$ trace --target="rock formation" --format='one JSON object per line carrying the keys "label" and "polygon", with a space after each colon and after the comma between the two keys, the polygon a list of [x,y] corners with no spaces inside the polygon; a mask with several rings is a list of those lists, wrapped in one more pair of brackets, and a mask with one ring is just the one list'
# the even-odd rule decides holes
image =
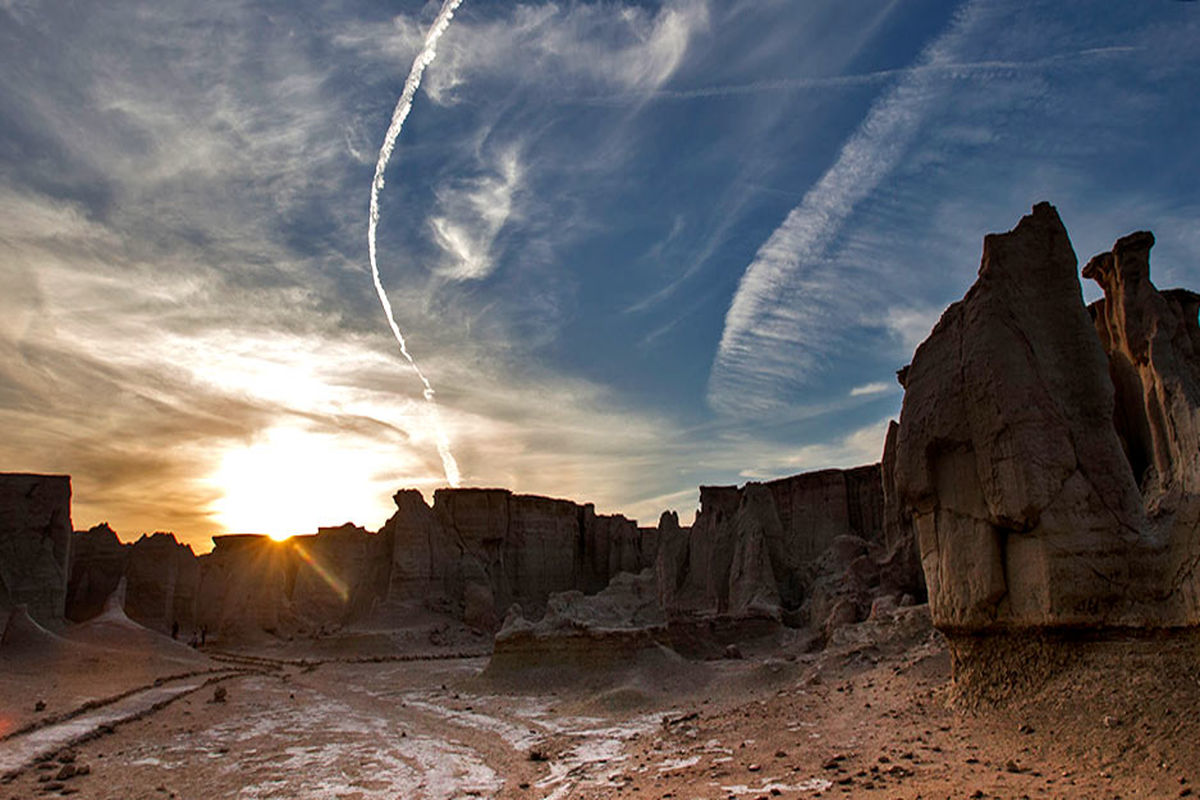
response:
{"label": "rock formation", "polygon": [[113,529],[105,522],[86,531],[75,532],[72,538],[69,580],[66,603],[66,618],[74,622],[82,622],[99,614],[108,596],[113,592],[124,575],[129,556],[130,545],[123,544]]}
{"label": "rock formation", "polygon": [[[397,512],[377,534],[348,524],[279,542],[257,535],[217,536],[213,552],[197,558],[169,534],[155,534],[124,545],[106,524],[76,535],[67,612],[70,619],[82,622],[98,615],[102,601],[122,579],[127,582],[126,612],[133,621],[165,633],[177,622],[184,636],[201,627],[219,636],[292,635],[357,623],[386,624],[419,606],[455,617],[480,630],[497,630],[502,611],[517,603],[531,622],[540,619],[552,597],[593,596],[641,572],[658,609],[671,617],[689,649],[703,653],[716,639],[736,639],[740,633],[776,630],[782,624],[824,624],[836,605],[838,621],[863,620],[881,590],[900,594],[921,579],[885,581],[884,516],[879,464],[851,470],[826,470],[743,487],[703,487],[695,525],[683,529],[675,512],[664,513],[657,528],[642,528],[623,516],[596,515],[594,506],[494,489],[449,489],[436,491],[431,507],[415,489],[396,493]],[[845,563],[827,553],[846,551],[847,536],[864,552]],[[897,561],[892,572],[903,578],[903,564]]]}
{"label": "rock formation", "polygon": [[43,625],[56,626],[63,622],[68,577],[72,527],[70,516],[71,485],[69,476],[58,476],[4,473],[0,477],[0,616],[5,616],[18,604],[25,604],[32,618]]}
{"label": "rock formation", "polygon": [[655,554],[635,522],[620,516],[597,515],[591,503],[582,506],[569,501],[513,493],[499,489],[446,489],[435,492],[432,509],[414,489],[396,493],[397,511],[380,532],[393,538],[393,556],[388,598],[393,603],[420,601],[484,629],[495,629],[501,612],[514,602],[539,615],[552,593],[577,589],[587,593],[599,592],[619,572],[636,572],[652,564]]}
{"label": "rock formation", "polygon": [[915,527],[935,625],[954,636],[1030,629],[1065,630],[1193,625],[1200,622],[1198,463],[1197,411],[1200,392],[1196,311],[1200,300],[1190,292],[1159,292],[1149,280],[1150,234],[1133,234],[1090,262],[1083,274],[1098,280],[1107,296],[1090,311],[1084,306],[1073,249],[1054,207],[1042,202],[1009,233],[986,236],[978,279],[962,300],[950,306],[901,376],[906,390],[896,441],[887,519]]}
{"label": "rock formation", "polygon": [[495,639],[494,651],[487,672],[492,677],[531,668],[585,670],[617,668],[643,651],[661,649],[668,640],[666,618],[658,603],[654,571],[648,568],[637,574],[621,572],[601,591],[593,595],[574,590],[551,595],[540,621],[526,619],[518,605],[511,606]]}
{"label": "rock formation", "polygon": [[[885,556],[884,508],[880,464],[845,470],[821,470],[764,483],[749,483],[742,487],[700,487],[701,508],[691,529],[681,529],[674,514],[660,519],[657,570],[660,603],[671,617],[714,616],[784,620],[794,624],[824,625],[829,609],[824,599],[812,603],[813,588],[820,586],[827,595],[854,596],[842,613],[849,623],[864,618],[881,586],[879,563]],[[859,542],[871,569],[858,565],[854,575],[847,573],[851,564],[825,557],[838,543],[848,539]],[[900,592],[920,585],[920,578],[910,574],[887,588]]]}
{"label": "rock formation", "polygon": [[392,553],[391,538],[371,533],[362,528],[348,523],[339,527],[320,528],[315,536],[294,536],[281,546],[292,551],[299,559],[290,596],[294,612],[312,625],[339,624],[366,617],[387,598]]}

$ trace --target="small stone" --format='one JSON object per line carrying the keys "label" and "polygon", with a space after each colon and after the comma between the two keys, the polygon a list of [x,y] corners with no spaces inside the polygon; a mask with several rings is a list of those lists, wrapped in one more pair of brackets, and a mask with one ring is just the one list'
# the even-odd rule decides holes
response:
{"label": "small stone", "polygon": [[1019,733],[1028,735],[1034,733],[1035,729],[1031,726],[1027,724],[1023,724],[1019,726],[1018,731]]}
{"label": "small stone", "polygon": [[728,644],[724,651],[724,657],[727,659],[742,659],[743,655],[739,647],[735,644]]}
{"label": "small stone", "polygon": [[223,686],[217,686],[214,690],[213,696],[211,702],[214,703],[224,703],[227,699],[227,689]]}
{"label": "small stone", "polygon": [[43,712],[46,708],[46,703],[42,700],[38,700],[35,704],[34,708],[35,712]]}
{"label": "small stone", "polygon": [[747,767],[748,771],[752,772],[756,772],[761,770],[761,765],[756,763],[752,763]]}
{"label": "small stone", "polygon": [[1104,726],[1108,728],[1114,728],[1120,726],[1121,720],[1117,717],[1110,715],[1106,715],[1103,719]]}
{"label": "small stone", "polygon": [[1012,773],[1018,773],[1022,771],[1021,767],[1017,763],[1016,761],[1009,759],[1005,764],[1005,771]]}

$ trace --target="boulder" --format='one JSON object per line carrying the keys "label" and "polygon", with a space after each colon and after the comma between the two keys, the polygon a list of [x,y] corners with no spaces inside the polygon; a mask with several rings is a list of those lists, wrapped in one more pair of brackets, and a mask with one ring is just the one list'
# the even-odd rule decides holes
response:
{"label": "boulder", "polygon": [[71,485],[69,476],[4,473],[0,475],[0,615],[7,615],[16,605],[25,604],[32,619],[44,625],[53,627],[63,624],[69,572],[72,529],[70,514]]}

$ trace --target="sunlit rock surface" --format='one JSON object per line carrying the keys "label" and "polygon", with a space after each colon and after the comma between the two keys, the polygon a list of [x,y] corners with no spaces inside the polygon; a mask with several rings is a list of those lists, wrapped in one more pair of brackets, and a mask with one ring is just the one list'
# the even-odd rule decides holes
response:
{"label": "sunlit rock surface", "polygon": [[1197,432],[1196,296],[1188,292],[1158,292],[1148,278],[1149,234],[1135,234],[1090,262],[1085,272],[1103,286],[1107,297],[1089,313],[1083,302],[1075,255],[1055,208],[1042,202],[1009,233],[986,236],[978,279],[963,299],[949,307],[901,377],[907,391],[895,440],[894,525],[912,524],[918,537],[934,623],[947,632],[968,633],[1034,628],[1061,629],[1176,626],[1200,623],[1197,600]]}
{"label": "sunlit rock surface", "polygon": [[5,617],[17,604],[24,604],[32,618],[43,625],[58,625],[63,621],[68,578],[72,528],[70,514],[71,485],[69,476],[0,473],[0,617]]}

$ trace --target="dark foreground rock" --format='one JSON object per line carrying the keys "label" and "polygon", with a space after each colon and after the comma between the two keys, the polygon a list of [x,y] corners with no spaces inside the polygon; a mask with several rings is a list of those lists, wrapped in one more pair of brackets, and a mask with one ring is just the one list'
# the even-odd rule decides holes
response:
{"label": "dark foreground rock", "polygon": [[71,484],[68,476],[1,473],[0,478],[0,618],[6,617],[15,605],[24,604],[32,618],[43,625],[56,626],[63,622],[68,577],[72,527],[70,515]]}

